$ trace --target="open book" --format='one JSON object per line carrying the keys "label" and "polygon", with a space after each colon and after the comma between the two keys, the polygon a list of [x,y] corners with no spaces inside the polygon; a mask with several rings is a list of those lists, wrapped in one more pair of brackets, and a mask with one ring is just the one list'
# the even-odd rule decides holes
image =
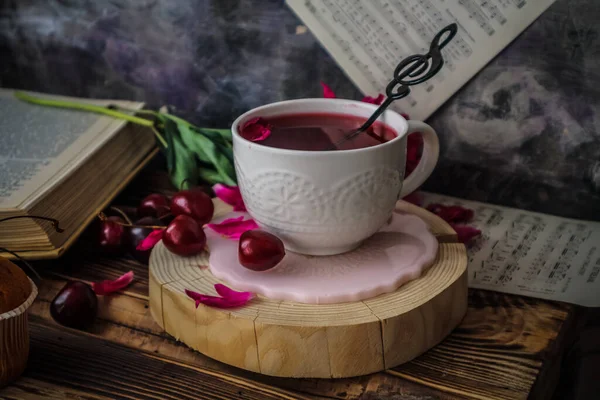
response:
{"label": "open book", "polygon": [[[31,259],[57,257],[69,246],[95,216],[157,151],[153,134],[149,129],[131,126],[124,121],[90,112],[71,110],[30,104],[16,98],[12,90],[0,89],[0,186],[0,219],[20,215],[35,215],[59,219],[63,233],[55,232],[51,223],[27,218],[8,220],[0,224],[0,247],[16,252],[22,257]],[[114,104],[136,110],[142,108],[143,103],[107,100],[103,101],[44,95],[35,93],[35,97],[42,97],[103,105]],[[0,252],[0,256],[11,257],[8,253]]]}
{"label": "open book", "polygon": [[287,0],[287,4],[295,12],[353,82],[366,95],[375,96],[379,93],[383,93],[387,84],[392,78],[395,67],[406,56],[426,53],[433,38],[440,30],[451,23],[456,22],[459,28],[456,36],[442,51],[446,65],[432,80],[411,88],[411,96],[393,103],[392,107],[399,111],[408,113],[412,119],[425,120],[552,4],[554,0],[384,0]]}

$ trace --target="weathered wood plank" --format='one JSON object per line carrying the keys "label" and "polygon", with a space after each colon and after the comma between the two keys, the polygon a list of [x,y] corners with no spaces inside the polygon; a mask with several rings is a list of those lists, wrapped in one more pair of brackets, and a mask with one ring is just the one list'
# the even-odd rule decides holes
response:
{"label": "weathered wood plank", "polygon": [[52,384],[48,382],[26,377],[22,377],[10,386],[0,390],[0,398],[8,400],[37,400],[41,398],[48,400],[109,400],[109,397],[88,393],[84,391],[78,390],[68,387]]}
{"label": "weathered wood plank", "polygon": [[[148,267],[138,262],[132,258],[126,255],[121,257],[113,257],[101,255],[92,250],[86,250],[85,246],[77,247],[81,244],[77,244],[74,248],[58,260],[41,262],[36,264],[37,269],[46,276],[52,276],[64,279],[76,279],[89,283],[109,279],[115,279],[129,271],[133,271],[135,275],[135,279],[133,283],[123,291],[127,294],[145,299],[148,295]],[[89,243],[87,248],[92,248]]]}
{"label": "weathered wood plank", "polygon": [[563,323],[568,317],[571,307],[539,300],[485,291],[471,290],[469,300],[469,309],[463,321],[455,331],[443,342],[412,362],[393,369],[389,373],[426,385],[472,399],[525,399],[530,395],[535,381],[542,368],[550,368],[557,360],[549,356],[555,352],[557,338],[563,327]]}
{"label": "weathered wood plank", "polygon": [[123,346],[92,336],[46,324],[36,316],[31,321],[31,352],[28,369],[23,376],[55,385],[70,388],[90,394],[114,398],[159,399],[196,399],[200,398],[213,399],[241,398],[252,399],[308,399],[309,397],[272,386],[201,367],[195,367],[158,355]]}

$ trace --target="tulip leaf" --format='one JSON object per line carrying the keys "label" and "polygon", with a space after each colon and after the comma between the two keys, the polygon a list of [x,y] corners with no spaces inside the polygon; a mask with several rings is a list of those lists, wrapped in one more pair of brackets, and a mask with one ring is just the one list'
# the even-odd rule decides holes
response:
{"label": "tulip leaf", "polygon": [[[179,134],[176,124],[170,120],[165,121],[165,130],[167,134],[167,141],[168,145],[167,154],[167,162],[172,183],[178,188],[184,182],[194,185],[198,182],[198,168],[195,154],[188,149],[183,143]],[[171,161],[169,164],[169,153],[171,153]]]}
{"label": "tulip leaf", "polygon": [[235,172],[232,161],[226,155],[222,153],[218,145],[202,134],[192,129],[189,124],[177,124],[179,132],[183,142],[187,148],[197,154],[202,161],[209,160],[221,177],[223,183],[229,185],[236,185]]}
{"label": "tulip leaf", "polygon": [[210,184],[211,186],[218,183],[221,183],[222,181],[219,174],[216,170],[208,168],[204,168],[200,167],[198,170],[198,174],[200,178]]}

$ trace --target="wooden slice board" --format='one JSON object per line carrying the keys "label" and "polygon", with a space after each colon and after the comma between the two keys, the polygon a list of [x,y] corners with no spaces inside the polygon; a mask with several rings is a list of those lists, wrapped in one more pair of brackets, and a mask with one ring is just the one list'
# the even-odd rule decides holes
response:
{"label": "wooden slice board", "polygon": [[[185,258],[174,256],[160,242],[152,252],[149,270],[149,292],[151,313],[158,324],[168,333],[192,348],[212,358],[240,368],[273,376],[307,378],[337,378],[363,375],[394,367],[413,359],[441,341],[457,326],[465,314],[467,306],[467,257],[464,245],[457,242],[456,234],[447,223],[422,208],[400,201],[397,211],[415,214],[425,221],[440,243],[436,260],[423,276],[402,286],[398,290],[363,301],[322,305],[305,304],[268,299],[260,295],[242,308],[230,310],[213,308],[201,305],[196,310],[194,301],[185,295],[184,289],[215,295],[214,284],[219,282],[208,270],[208,258],[206,254]],[[216,205],[216,215],[232,210],[218,201]]]}

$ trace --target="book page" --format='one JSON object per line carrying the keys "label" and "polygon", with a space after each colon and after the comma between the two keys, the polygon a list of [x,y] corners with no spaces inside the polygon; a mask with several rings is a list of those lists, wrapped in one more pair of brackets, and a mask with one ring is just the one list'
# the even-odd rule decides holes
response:
{"label": "book page", "polygon": [[600,222],[594,222],[562,218],[549,215],[459,199],[431,193],[424,193],[425,204],[440,203],[446,205],[459,205],[474,210],[475,218],[467,224],[480,229],[483,234],[468,247],[468,263],[469,287],[571,303],[589,307],[600,307]]}
{"label": "book page", "polygon": [[409,114],[412,119],[425,120],[552,4],[554,0],[384,0],[286,0],[289,6],[306,25],[358,88],[366,95],[375,96],[379,93],[385,93],[385,88],[392,78],[396,65],[407,56],[426,53],[434,36],[444,27],[456,21],[459,32],[442,51],[445,63],[441,71],[429,81],[412,87],[410,96],[395,102],[392,106],[395,110]]}
{"label": "book page", "polygon": [[[0,209],[24,209],[30,207],[46,192],[61,182],[84,161],[118,132],[125,125],[126,121],[102,115],[96,113],[30,104],[15,98],[12,90],[0,89],[0,166]],[[141,109],[144,103],[123,101],[78,99],[61,96],[53,96],[37,93],[29,93],[33,96],[102,105],[115,104],[132,109]]]}

